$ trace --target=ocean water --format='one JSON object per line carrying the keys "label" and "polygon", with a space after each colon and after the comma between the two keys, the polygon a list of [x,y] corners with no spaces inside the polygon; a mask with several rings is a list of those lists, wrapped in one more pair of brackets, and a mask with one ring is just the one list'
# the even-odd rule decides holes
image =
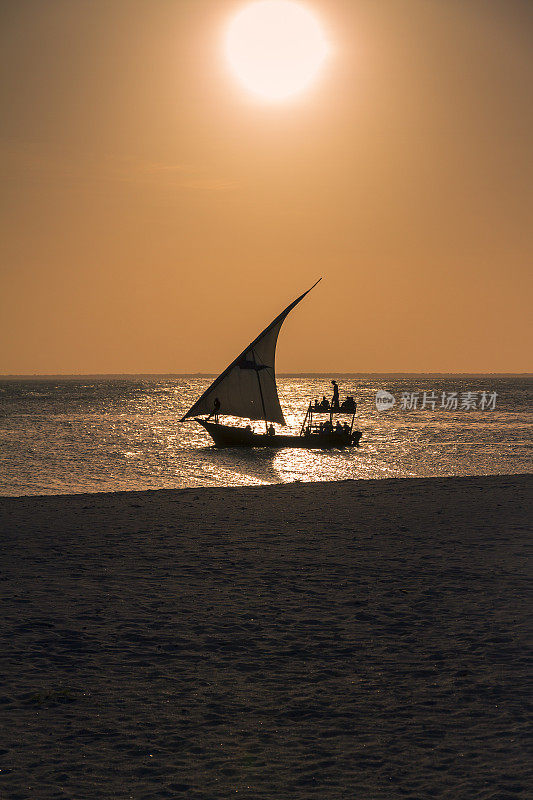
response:
{"label": "ocean water", "polygon": [[[341,396],[354,395],[359,403],[355,426],[364,433],[359,449],[316,451],[292,449],[215,449],[205,431],[192,420],[180,424],[179,419],[213,378],[204,376],[0,380],[0,495],[31,495],[185,487],[254,485],[299,481],[530,473],[533,462],[531,402],[533,379],[504,377],[337,375]],[[331,394],[331,376],[279,376],[279,396],[288,424],[298,431],[309,400]],[[374,398],[380,388],[389,391],[396,399],[392,408],[379,412]],[[442,393],[458,392],[458,410],[441,408]],[[402,393],[419,393],[417,409],[402,409]],[[482,392],[496,393],[495,409],[480,409]],[[436,394],[436,407],[420,408],[424,391]],[[465,392],[473,392],[475,408],[460,408]]]}

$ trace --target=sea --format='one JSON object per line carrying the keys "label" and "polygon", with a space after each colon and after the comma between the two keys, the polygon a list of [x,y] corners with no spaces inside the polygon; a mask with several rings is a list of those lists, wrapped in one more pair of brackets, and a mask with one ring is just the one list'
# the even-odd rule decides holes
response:
{"label": "sea", "polygon": [[[358,402],[354,428],[363,432],[360,447],[336,450],[214,448],[208,434],[193,419],[180,423],[181,417],[215,377],[202,375],[0,379],[0,496],[19,496],[193,487],[259,485],[299,481],[325,481],[444,476],[530,473],[533,464],[532,415],[531,405],[533,382],[531,377],[443,375],[278,375],[278,391],[288,426],[298,432],[310,400],[331,395],[331,378],[338,380],[341,398],[352,395]],[[388,392],[385,403],[376,404],[377,392]],[[255,430],[262,430],[261,423],[254,423]]]}

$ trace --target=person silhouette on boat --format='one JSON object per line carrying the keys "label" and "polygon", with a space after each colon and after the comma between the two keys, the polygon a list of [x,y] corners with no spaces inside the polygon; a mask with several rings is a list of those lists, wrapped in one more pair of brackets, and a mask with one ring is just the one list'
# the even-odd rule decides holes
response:
{"label": "person silhouette on boat", "polygon": [[273,425],[271,424],[270,424],[267,429],[267,435],[270,436],[274,436],[275,434],[275,429]]}
{"label": "person silhouette on boat", "polygon": [[340,411],[345,411],[351,413],[355,413],[357,404],[352,396],[347,396],[345,400],[342,403],[340,407]]}
{"label": "person silhouette on boat", "polygon": [[219,420],[219,414],[221,406],[221,405],[220,401],[218,397],[215,397],[213,411],[211,412],[207,418],[207,420],[214,416],[216,424]]}
{"label": "person silhouette on boat", "polygon": [[327,411],[329,410],[330,406],[329,402],[325,396],[324,394],[320,405],[320,410]]}
{"label": "person silhouette on boat", "polygon": [[333,394],[331,406],[332,410],[339,410],[339,391],[337,382],[334,380],[330,381],[333,385]]}

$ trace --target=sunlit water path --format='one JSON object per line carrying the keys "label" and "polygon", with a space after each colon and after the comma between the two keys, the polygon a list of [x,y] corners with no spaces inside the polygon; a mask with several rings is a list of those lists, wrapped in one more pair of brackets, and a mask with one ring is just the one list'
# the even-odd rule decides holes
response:
{"label": "sunlit water path", "polygon": [[[180,416],[212,380],[204,376],[104,379],[83,378],[68,380],[0,380],[0,495],[43,494],[185,487],[253,485],[280,482],[426,476],[529,473],[533,462],[531,396],[533,381],[527,378],[440,376],[384,377],[372,376],[337,376],[342,395],[354,395],[358,401],[357,427],[364,433],[360,449],[339,451],[214,449],[206,432],[192,421],[180,425]],[[279,377],[279,396],[289,424],[298,430],[309,399],[331,393],[330,376]],[[475,392],[478,402],[483,391],[497,393],[495,410],[445,410],[440,407],[441,392]],[[435,409],[407,411],[401,409],[401,392],[425,392],[435,392],[439,399]],[[386,389],[394,395],[397,403],[388,411],[377,411],[375,397],[377,389]]]}

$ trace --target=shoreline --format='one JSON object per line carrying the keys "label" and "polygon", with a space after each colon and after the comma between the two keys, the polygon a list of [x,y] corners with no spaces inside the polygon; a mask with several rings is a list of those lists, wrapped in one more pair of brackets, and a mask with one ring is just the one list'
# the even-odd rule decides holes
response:
{"label": "shoreline", "polygon": [[35,500],[44,498],[55,499],[102,497],[110,497],[130,495],[149,495],[163,493],[171,493],[225,491],[269,490],[278,487],[315,487],[334,486],[348,484],[358,485],[392,483],[404,483],[443,481],[494,480],[533,477],[533,472],[524,472],[520,473],[500,473],[496,474],[411,477],[361,478],[315,481],[303,481],[299,480],[258,485],[254,484],[247,485],[182,487],[154,489],[123,489],[114,491],[76,492],[49,494],[0,495],[0,503],[11,500]]}

